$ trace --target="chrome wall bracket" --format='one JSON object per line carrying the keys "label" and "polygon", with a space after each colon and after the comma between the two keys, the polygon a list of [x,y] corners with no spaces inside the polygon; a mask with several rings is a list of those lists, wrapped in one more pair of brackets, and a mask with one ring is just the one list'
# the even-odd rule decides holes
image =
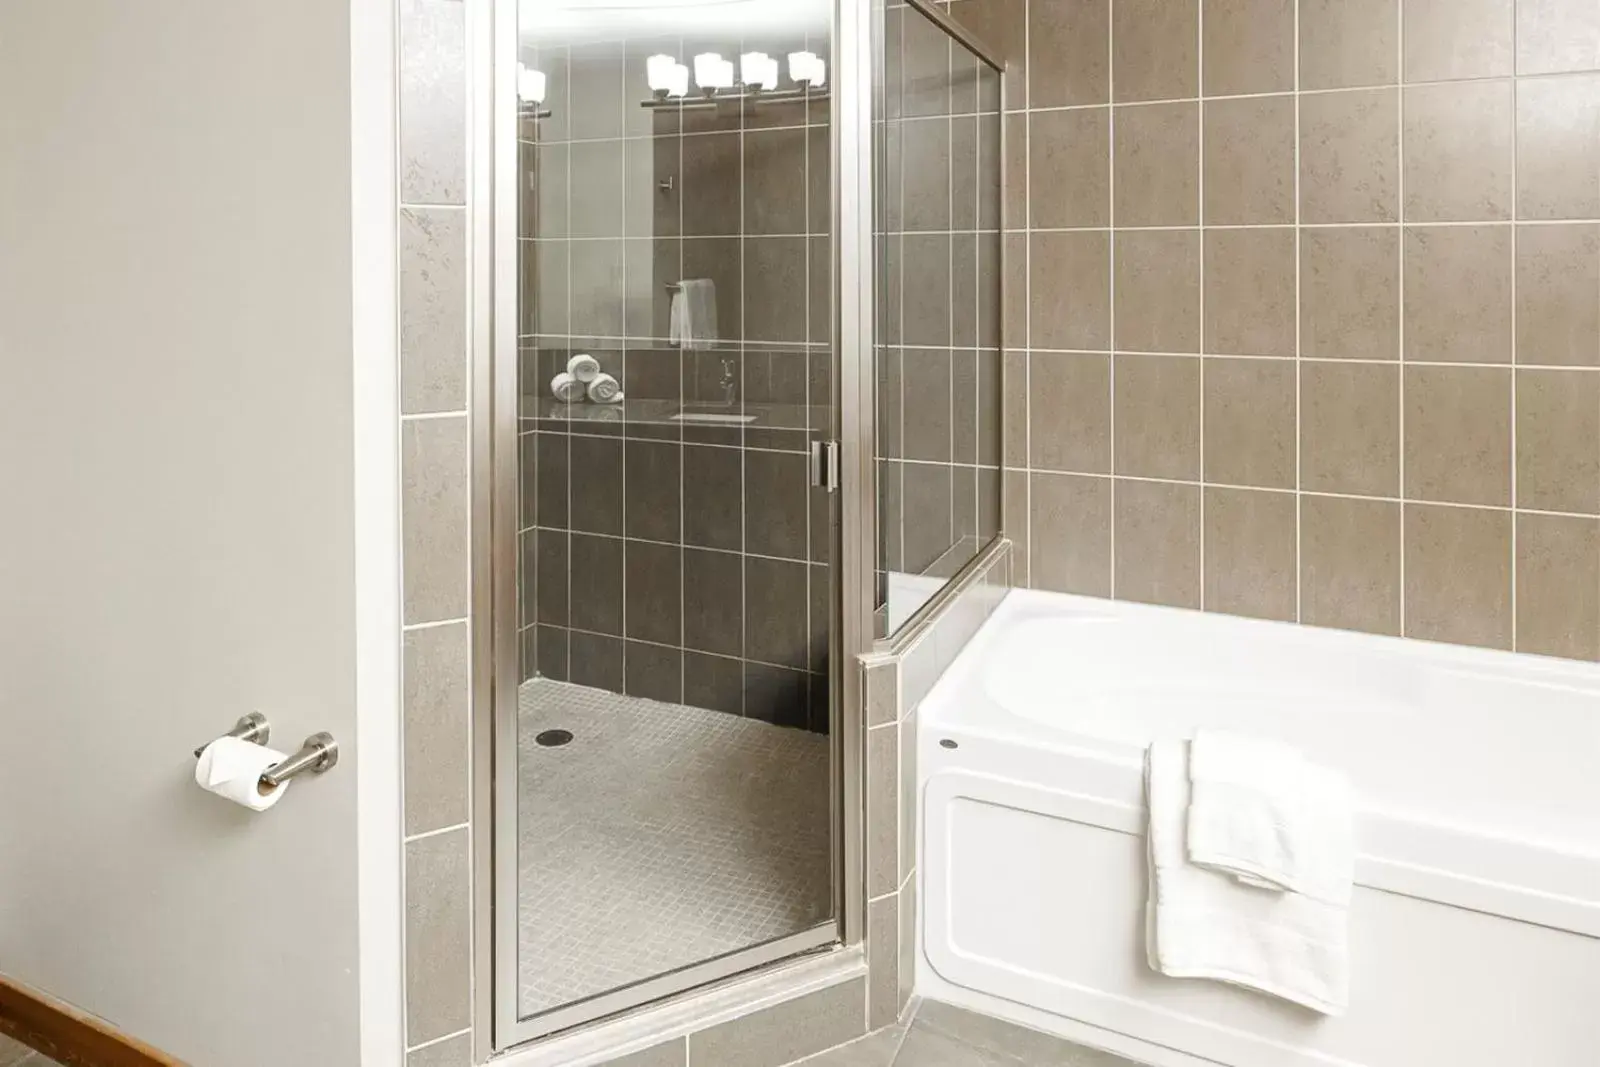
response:
{"label": "chrome wall bracket", "polygon": [[303,773],[321,774],[333,768],[338,762],[338,745],[332,735],[326,732],[318,732],[307,737],[299,751],[285,760],[268,768],[261,776],[261,782],[268,787],[275,787]]}
{"label": "chrome wall bracket", "polygon": [[[265,716],[258,712],[252,712],[239,718],[234,726],[222,736],[236,738],[263,745],[268,742],[270,735],[270,725]],[[197,760],[210,742],[194,749],[194,755]]]}

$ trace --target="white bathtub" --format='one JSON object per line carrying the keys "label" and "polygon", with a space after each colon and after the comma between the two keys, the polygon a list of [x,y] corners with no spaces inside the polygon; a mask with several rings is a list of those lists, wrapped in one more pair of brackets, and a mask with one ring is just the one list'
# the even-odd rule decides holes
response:
{"label": "white bathtub", "polygon": [[[1043,593],[1013,592],[928,696],[917,713],[920,828],[918,990],[1162,1065],[1429,1067],[1593,1067],[1600,1062],[1600,667]],[[1187,737],[1204,724],[1278,738],[1349,775],[1361,798],[1356,891],[1351,914],[1352,1002],[1347,1016],[1331,1020],[1228,986],[1156,977],[1143,963],[1144,868],[1141,750],[1156,737]]]}

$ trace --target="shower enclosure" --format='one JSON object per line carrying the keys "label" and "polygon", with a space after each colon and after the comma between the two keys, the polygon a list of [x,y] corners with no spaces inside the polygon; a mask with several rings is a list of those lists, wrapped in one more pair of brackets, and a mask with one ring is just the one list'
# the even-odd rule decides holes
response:
{"label": "shower enclosure", "polygon": [[[882,479],[898,546],[914,522],[934,527],[950,574],[998,524],[998,419],[981,404],[998,398],[998,78],[938,27],[916,69],[898,60],[914,8],[885,9],[854,0],[498,0],[493,29],[493,212],[477,236],[493,247],[493,344],[481,358],[478,402],[491,413],[477,455],[486,524],[480,676],[492,695],[493,923],[494,1046],[501,1048],[581,1025],[787,958],[861,940],[863,907],[859,677],[844,666],[871,646],[882,586],[904,556],[880,557],[873,484]],[[939,337],[895,336],[874,360],[875,280],[887,255],[913,255],[913,166],[942,173],[945,214],[916,221],[941,243],[941,292],[900,271],[947,323]],[[907,138],[905,222],[872,225],[886,208],[872,171],[885,168],[886,101],[942,123],[942,139]],[[873,441],[873,398],[887,382],[897,420],[929,412],[943,445],[890,454]],[[922,314],[895,278],[896,323]],[[920,486],[941,483],[941,513]]]}

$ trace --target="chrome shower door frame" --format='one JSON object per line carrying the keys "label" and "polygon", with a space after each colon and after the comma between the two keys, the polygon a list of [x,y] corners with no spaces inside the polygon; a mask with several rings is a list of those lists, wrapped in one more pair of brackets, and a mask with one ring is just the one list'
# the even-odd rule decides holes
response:
{"label": "chrome shower door frame", "polygon": [[833,0],[832,245],[834,317],[833,437],[840,442],[839,535],[833,550],[833,624],[830,628],[830,708],[835,914],[828,923],[526,1018],[519,1013],[517,825],[517,695],[520,679],[517,625],[518,405],[518,137],[517,122],[518,0],[469,2],[469,223],[473,305],[471,328],[473,429],[473,825],[492,828],[474,836],[475,1058],[618,1017],[805,954],[856,945],[865,935],[862,692],[856,655],[871,649],[876,505],[872,415],[872,110],[876,41],[874,0]]}

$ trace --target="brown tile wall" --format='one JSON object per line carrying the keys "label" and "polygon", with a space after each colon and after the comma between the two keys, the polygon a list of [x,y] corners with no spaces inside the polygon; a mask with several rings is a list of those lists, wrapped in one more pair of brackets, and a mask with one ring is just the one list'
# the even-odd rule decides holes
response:
{"label": "brown tile wall", "polygon": [[898,4],[885,10],[885,87],[877,115],[876,253],[879,282],[877,321],[877,441],[879,506],[878,605],[886,602],[886,571],[950,577],[996,534],[1000,519],[1001,122],[999,77],[918,10]]}
{"label": "brown tile wall", "polygon": [[[833,499],[809,485],[808,447],[829,426],[831,335],[829,260],[829,104],[823,100],[710,110],[646,109],[645,58],[666,51],[689,63],[698,51],[759,48],[779,56],[803,46],[827,54],[819,41],[695,41],[673,37],[530,52],[522,58],[548,75],[547,117],[522,121],[522,390],[524,394],[522,574],[524,672],[826,731],[828,714],[826,598]],[[577,421],[548,401],[548,382],[574,352],[591,352],[622,384],[629,401],[613,421]],[[718,342],[708,351],[684,351],[669,344],[670,283],[703,276],[716,281]],[[685,427],[664,420],[683,403],[760,415],[751,427]]]}
{"label": "brown tile wall", "polygon": [[1600,656],[1600,22],[1594,3],[1540,0],[955,0],[951,11],[1009,55],[1006,479],[1019,578],[1038,587],[1437,640],[1591,659]]}

